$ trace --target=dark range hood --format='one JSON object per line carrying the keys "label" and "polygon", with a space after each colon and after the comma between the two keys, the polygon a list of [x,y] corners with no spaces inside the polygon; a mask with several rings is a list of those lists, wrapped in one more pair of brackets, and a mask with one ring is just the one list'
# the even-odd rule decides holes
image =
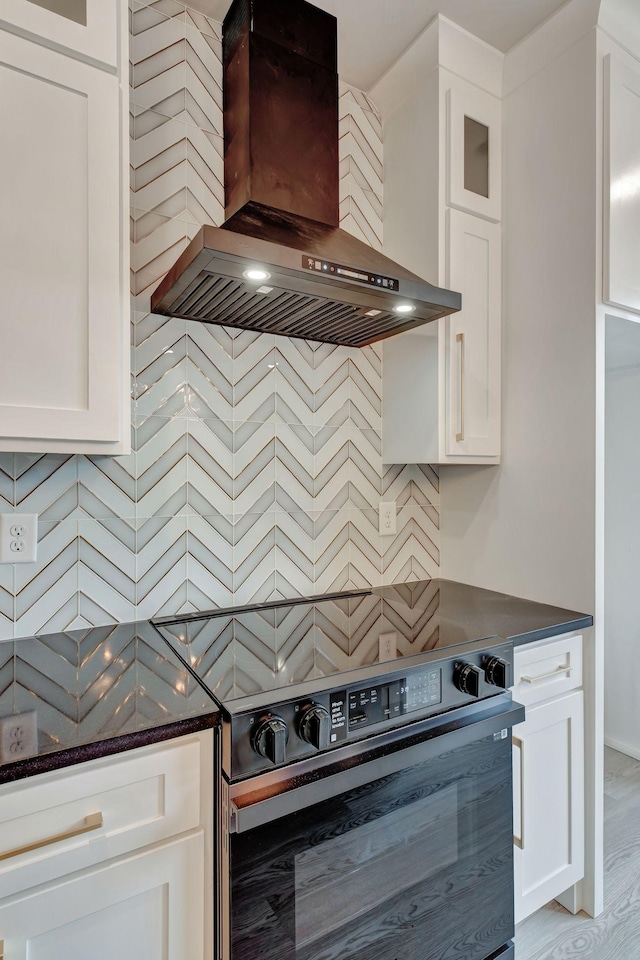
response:
{"label": "dark range hood", "polygon": [[234,0],[223,24],[225,174],[226,220],[222,227],[204,226],[151,297],[151,312],[258,331],[360,347],[461,309],[461,295],[433,286],[339,228],[337,28],[335,18],[303,0]]}

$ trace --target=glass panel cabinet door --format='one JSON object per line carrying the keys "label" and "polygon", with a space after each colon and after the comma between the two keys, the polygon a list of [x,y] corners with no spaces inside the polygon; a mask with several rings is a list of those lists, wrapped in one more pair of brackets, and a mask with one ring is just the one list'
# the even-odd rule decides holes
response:
{"label": "glass panel cabinet door", "polygon": [[126,0],[0,0],[0,29],[7,27],[42,44],[80,59],[114,70],[118,67],[118,42],[121,17],[126,24],[127,11]]}
{"label": "glass panel cabinet door", "polygon": [[87,0],[28,0],[45,9],[78,23],[86,25],[87,19]]}
{"label": "glass panel cabinet door", "polygon": [[463,91],[451,89],[447,91],[448,152],[447,203],[464,211],[496,222],[501,219],[501,105],[498,99],[482,91],[471,89]]}

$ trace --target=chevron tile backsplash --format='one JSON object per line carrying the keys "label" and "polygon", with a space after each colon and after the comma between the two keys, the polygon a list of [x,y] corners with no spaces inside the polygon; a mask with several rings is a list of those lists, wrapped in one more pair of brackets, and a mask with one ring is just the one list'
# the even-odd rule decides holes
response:
{"label": "chevron tile backsplash", "polygon": [[[148,314],[149,294],[202,224],[223,221],[223,179],[221,25],[173,0],[131,1],[131,61],[132,384],[133,454],[118,458],[53,455],[0,454],[0,508],[40,515],[38,563],[0,567],[0,640],[241,603],[439,576],[439,477],[432,467],[381,464],[381,347],[376,345],[360,350],[228,329]],[[340,84],[340,225],[378,249],[382,242],[383,164],[382,125],[373,105],[362,92]],[[398,508],[398,536],[378,537],[378,501],[396,500]]]}

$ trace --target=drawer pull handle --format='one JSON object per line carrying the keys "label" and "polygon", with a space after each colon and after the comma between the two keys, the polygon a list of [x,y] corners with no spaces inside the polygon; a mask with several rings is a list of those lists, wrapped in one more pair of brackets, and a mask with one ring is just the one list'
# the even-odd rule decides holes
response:
{"label": "drawer pull handle", "polygon": [[512,735],[512,744],[519,750],[520,756],[520,774],[519,778],[520,782],[520,836],[513,835],[513,842],[519,849],[524,850],[524,758],[524,744],[523,740],[515,735]]}
{"label": "drawer pull handle", "polygon": [[521,680],[528,683],[533,684],[543,680],[549,679],[558,676],[571,673],[573,666],[561,666],[556,669],[548,673],[531,677],[525,675],[521,676]]}
{"label": "drawer pull handle", "polygon": [[[97,813],[86,816],[82,825],[73,829],[9,850],[0,854],[0,861],[6,860],[44,847],[53,844],[102,828],[103,824],[103,816],[101,811]],[[2,960],[2,953],[0,953],[0,960]]]}

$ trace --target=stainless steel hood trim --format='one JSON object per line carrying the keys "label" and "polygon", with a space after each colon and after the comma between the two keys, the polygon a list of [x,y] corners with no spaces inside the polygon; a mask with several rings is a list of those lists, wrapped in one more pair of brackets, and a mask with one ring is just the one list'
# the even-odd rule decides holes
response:
{"label": "stainless steel hood trim", "polygon": [[[362,346],[460,310],[461,295],[432,286],[343,231],[314,223],[313,234],[306,230],[307,248],[294,247],[235,232],[228,228],[204,226],[154,293],[151,304],[151,312],[242,328],[355,346]],[[366,253],[368,270],[389,276],[398,281],[398,292],[391,292],[353,280],[338,279],[301,268],[303,256],[334,260],[360,270]],[[265,286],[272,288],[268,294],[256,293],[261,284],[245,280],[243,272],[250,265],[263,265],[271,275]],[[281,294],[294,294],[283,317],[270,317],[270,308]],[[411,314],[396,314],[393,307],[403,302],[410,302],[415,308]],[[216,277],[235,282],[232,289],[214,285]],[[269,221],[263,225],[262,234],[270,233]],[[381,313],[374,317],[366,316],[371,309]],[[266,311],[263,324],[258,320],[262,311]],[[208,294],[212,310],[207,312]],[[293,230],[291,240],[298,239]]]}

